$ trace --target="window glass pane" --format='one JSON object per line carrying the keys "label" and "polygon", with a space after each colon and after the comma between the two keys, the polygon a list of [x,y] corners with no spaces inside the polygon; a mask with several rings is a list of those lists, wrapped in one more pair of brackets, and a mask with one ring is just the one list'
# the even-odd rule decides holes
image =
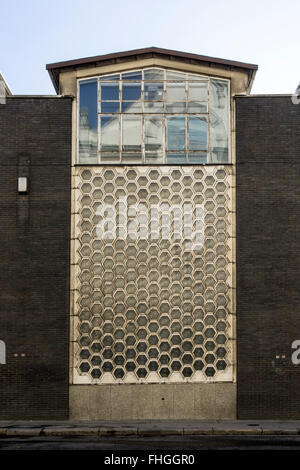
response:
{"label": "window glass pane", "polygon": [[153,67],[148,69],[127,72],[79,81],[79,144],[78,157],[80,163],[108,163],[124,161],[130,163],[165,163],[184,164],[225,163],[229,161],[229,84],[227,80],[207,77],[175,70],[167,70]]}
{"label": "window glass pane", "polygon": [[192,100],[199,101],[207,101],[208,99],[208,86],[207,82],[189,82],[188,99],[192,101]]}
{"label": "window glass pane", "polygon": [[131,80],[138,81],[142,80],[142,73],[141,71],[139,72],[135,72],[123,73],[122,75],[122,79],[125,80]]}
{"label": "window glass pane", "polygon": [[79,159],[81,163],[88,162],[92,163],[97,162],[98,133],[97,128],[98,124],[97,111],[97,80],[83,83],[80,84],[80,98],[79,121]]}
{"label": "window glass pane", "polygon": [[101,100],[119,100],[119,83],[113,83],[107,82],[109,83],[101,83]]}
{"label": "window glass pane", "polygon": [[91,129],[97,130],[97,81],[89,81],[91,82],[81,83],[80,86],[80,115],[82,115]]}
{"label": "window glass pane", "polygon": [[116,80],[120,80],[120,74],[116,74],[114,75],[104,76],[100,77],[100,79],[101,81],[106,80],[114,81]]}
{"label": "window glass pane", "polygon": [[167,146],[168,150],[185,150],[185,134],[186,136],[185,127],[185,117],[173,117],[167,119]]}
{"label": "window glass pane", "polygon": [[145,163],[148,164],[159,164],[163,163],[163,154],[161,153],[156,153],[146,152],[145,157]]}
{"label": "window glass pane", "polygon": [[149,101],[152,100],[156,100],[158,101],[163,99],[163,83],[153,82],[145,82],[144,87],[144,99]]}
{"label": "window glass pane", "polygon": [[145,151],[157,151],[162,149],[163,145],[163,118],[155,116],[145,116],[144,125],[144,135]]}
{"label": "window glass pane", "polygon": [[206,76],[201,76],[193,74],[188,74],[187,78],[188,78],[189,81],[204,81],[202,82],[206,81],[208,84],[208,78],[204,77]]}
{"label": "window glass pane", "polygon": [[199,117],[193,116],[188,118],[188,126],[189,148],[191,150],[207,150],[207,119],[204,117]]}
{"label": "window glass pane", "polygon": [[164,103],[162,102],[145,102],[144,105],[144,112],[147,113],[163,113],[164,111]]}
{"label": "window glass pane", "polygon": [[139,100],[141,97],[141,84],[135,83],[123,83],[122,92],[122,99],[125,100]]}
{"label": "window glass pane", "polygon": [[167,156],[167,163],[172,164],[183,164],[187,163],[186,161],[186,157],[185,153],[169,153],[168,151]]}
{"label": "window glass pane", "polygon": [[227,82],[221,80],[213,79],[211,80],[210,95],[210,137],[211,157],[211,161],[217,163],[224,163],[228,162],[229,155],[228,146],[229,127],[228,118],[229,109],[228,108],[229,104],[228,93],[228,86]]}
{"label": "window glass pane", "polygon": [[166,74],[166,80],[171,80],[184,81],[186,78],[186,74],[184,73],[179,72],[167,71]]}
{"label": "window glass pane", "polygon": [[101,152],[100,155],[100,161],[103,163],[116,163],[120,162],[120,154],[119,152],[113,153],[105,152]]}
{"label": "window glass pane", "polygon": [[185,84],[186,83],[167,83],[166,93],[166,97],[167,101],[179,101],[184,100],[186,99]]}
{"label": "window glass pane", "polygon": [[127,150],[141,150],[142,130],[142,120],[141,116],[124,115],[122,118],[122,149],[126,151]]}
{"label": "window glass pane", "polygon": [[138,152],[134,153],[124,152],[122,152],[122,162],[127,163],[141,163],[142,161],[142,154]]}
{"label": "window glass pane", "polygon": [[208,111],[208,104],[202,102],[202,103],[194,101],[190,101],[189,103],[188,101],[188,113],[198,113],[196,114],[207,113]]}
{"label": "window glass pane", "polygon": [[194,153],[189,153],[188,157],[188,161],[189,163],[198,164],[206,164],[208,160],[208,156],[207,153],[202,153],[192,152]]}
{"label": "window glass pane", "polygon": [[169,113],[185,113],[186,111],[186,102],[175,102],[171,103],[167,103],[166,106],[166,112]]}
{"label": "window glass pane", "polygon": [[228,100],[227,102],[228,92],[228,83],[221,80],[211,79],[211,101],[214,108],[219,110],[223,109],[223,110],[227,108]]}
{"label": "window glass pane", "polygon": [[120,112],[120,103],[118,102],[107,102],[103,101],[105,102],[101,102],[101,112],[104,113],[111,113]]}
{"label": "window glass pane", "polygon": [[101,116],[100,142],[101,142],[100,149],[104,151],[117,151],[119,148],[119,116]]}
{"label": "window glass pane", "polygon": [[146,69],[144,72],[144,80],[163,80],[164,78],[164,71],[159,69]]}
{"label": "window glass pane", "polygon": [[131,102],[127,101],[128,102],[122,102],[122,112],[129,113],[141,113],[142,111],[142,107],[141,102],[135,101]]}

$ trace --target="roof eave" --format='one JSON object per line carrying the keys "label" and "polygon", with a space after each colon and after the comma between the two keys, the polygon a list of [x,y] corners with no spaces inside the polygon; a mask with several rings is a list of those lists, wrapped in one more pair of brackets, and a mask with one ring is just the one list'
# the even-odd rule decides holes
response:
{"label": "roof eave", "polygon": [[137,55],[142,55],[151,53],[155,53],[165,55],[170,55],[175,57],[191,59],[199,61],[210,62],[223,65],[227,65],[240,68],[253,69],[257,70],[258,66],[256,64],[252,64],[236,61],[201,55],[154,47],[139,49],[114,53],[71,60],[47,64],[46,67],[47,70],[84,65],[91,63],[100,62],[113,59],[129,57]]}
{"label": "roof eave", "polygon": [[247,89],[248,94],[252,93],[251,92],[252,87],[253,85],[257,70],[252,70],[249,76],[248,88]]}
{"label": "roof eave", "polygon": [[12,96],[13,94],[7,82],[4,78],[1,72],[0,73],[0,79],[4,85],[5,92],[7,96]]}
{"label": "roof eave", "polygon": [[[258,65],[240,62],[195,54],[154,47],[139,49],[102,55],[66,61],[48,64],[46,66],[51,78],[52,82],[57,93],[59,92],[59,74],[64,69],[81,67],[86,66],[90,66],[97,63],[113,60],[128,58],[135,56],[140,56],[148,54],[155,54],[168,55],[177,58],[192,60],[200,62],[212,63],[223,66],[228,66],[248,70],[250,77],[258,69]],[[252,84],[251,77],[248,85]]]}

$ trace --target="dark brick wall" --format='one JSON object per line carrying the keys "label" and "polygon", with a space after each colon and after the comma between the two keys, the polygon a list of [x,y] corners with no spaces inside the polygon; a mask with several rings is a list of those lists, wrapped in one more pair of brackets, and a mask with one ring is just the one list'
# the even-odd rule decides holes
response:
{"label": "dark brick wall", "polygon": [[[68,395],[69,275],[70,204],[71,115],[72,98],[48,98],[12,97],[0,106],[0,267],[0,339],[5,341],[7,349],[7,365],[0,364],[0,419],[66,419],[68,415]],[[30,191],[25,196],[17,193],[17,176],[29,175]]]}
{"label": "dark brick wall", "polygon": [[261,97],[240,97],[236,98],[237,164],[237,320],[238,356],[238,417],[242,419],[275,419],[300,418],[300,366],[293,365],[291,361],[291,343],[296,339],[300,339],[300,105],[293,105],[289,96],[263,96]]}

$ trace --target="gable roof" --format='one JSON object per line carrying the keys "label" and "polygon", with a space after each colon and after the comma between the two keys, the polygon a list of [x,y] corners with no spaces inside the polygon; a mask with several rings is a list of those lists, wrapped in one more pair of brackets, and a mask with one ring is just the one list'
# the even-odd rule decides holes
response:
{"label": "gable roof", "polygon": [[173,58],[195,63],[215,64],[225,66],[231,68],[235,68],[247,70],[249,74],[249,82],[252,81],[256,70],[258,69],[258,65],[224,59],[177,51],[153,47],[145,48],[102,55],[54,63],[48,64],[46,66],[56,91],[59,92],[59,74],[63,71],[70,69],[75,69],[85,67],[103,65],[108,61],[117,62],[121,60],[124,61],[132,59],[135,60],[150,57],[156,57]]}

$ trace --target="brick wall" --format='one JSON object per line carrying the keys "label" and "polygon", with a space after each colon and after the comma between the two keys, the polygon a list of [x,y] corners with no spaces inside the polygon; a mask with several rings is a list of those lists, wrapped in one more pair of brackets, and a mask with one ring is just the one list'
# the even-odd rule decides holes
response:
{"label": "brick wall", "polygon": [[[0,257],[1,261],[0,278],[0,339],[5,341],[7,350],[7,363],[0,365],[0,419],[64,419],[68,417],[68,350],[69,328],[69,295],[70,180],[71,136],[71,98],[11,97],[0,108]],[[17,177],[29,175],[29,194],[19,195],[17,191]]]}
{"label": "brick wall", "polygon": [[257,418],[273,419],[300,418],[300,366],[293,365],[291,361],[291,344],[293,340],[300,339],[300,105],[293,105],[289,96],[263,96],[259,97],[240,97],[236,98],[237,146],[237,316],[238,362],[238,417],[242,419]]}

